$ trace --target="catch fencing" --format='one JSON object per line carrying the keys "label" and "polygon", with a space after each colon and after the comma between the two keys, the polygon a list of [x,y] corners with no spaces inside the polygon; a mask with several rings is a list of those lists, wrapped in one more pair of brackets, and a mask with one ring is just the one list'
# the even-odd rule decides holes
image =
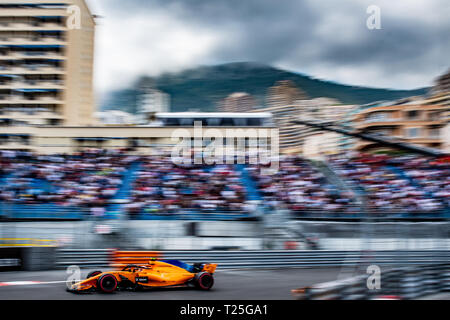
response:
{"label": "catch fencing", "polygon": [[380,284],[378,288],[367,285],[369,275],[363,275],[338,281],[334,281],[296,289],[292,290],[293,297],[299,300],[358,300],[381,299],[416,299],[424,296],[433,295],[444,292],[450,292],[450,264],[431,264],[427,265],[413,266],[393,269],[380,274]]}
{"label": "catch fencing", "polygon": [[188,263],[199,262],[219,263],[219,269],[264,268],[286,268],[291,267],[300,268],[323,267],[338,267],[374,264],[382,266],[408,266],[450,263],[450,250],[397,251],[346,251],[306,250],[298,251],[294,250],[236,251],[121,251],[106,249],[93,250],[89,249],[82,250],[74,249],[59,249],[57,253],[57,268],[66,267],[72,265],[89,268],[96,267],[117,267],[127,263],[134,264],[144,263],[152,258],[167,259],[178,259]]}

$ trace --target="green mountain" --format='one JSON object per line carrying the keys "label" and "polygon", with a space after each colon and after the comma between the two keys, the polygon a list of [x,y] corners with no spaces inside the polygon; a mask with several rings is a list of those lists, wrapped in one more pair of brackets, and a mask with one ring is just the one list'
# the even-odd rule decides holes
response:
{"label": "green mountain", "polygon": [[414,95],[421,95],[427,92],[427,88],[412,90],[393,90],[344,85],[338,83],[316,79],[306,75],[283,70],[260,64],[247,62],[241,62],[210,66],[203,66],[175,73],[166,73],[154,78],[145,76],[138,79],[132,88],[111,92],[103,102],[101,106],[101,110],[118,109],[132,113],[136,113],[140,84],[150,84],[154,87],[169,94],[171,99],[171,111],[185,111],[189,110],[208,111],[215,111],[219,101],[234,92],[247,92],[253,95],[261,106],[264,106],[267,89],[279,80],[291,80],[311,98],[322,97],[328,97],[337,99],[345,104],[363,104],[383,100],[392,100]]}

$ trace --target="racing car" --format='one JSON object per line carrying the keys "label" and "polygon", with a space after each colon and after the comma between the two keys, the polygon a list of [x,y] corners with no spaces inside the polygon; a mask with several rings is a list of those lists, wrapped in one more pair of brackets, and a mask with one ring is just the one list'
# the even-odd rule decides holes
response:
{"label": "racing car", "polygon": [[200,263],[195,263],[192,265],[176,260],[151,260],[147,265],[127,265],[120,270],[110,271],[106,272],[96,271],[90,272],[85,280],[73,284],[68,287],[68,291],[76,293],[98,291],[106,293],[111,293],[117,290],[137,290],[152,287],[191,286],[201,290],[208,290],[213,286],[214,282],[213,275],[218,264]]}

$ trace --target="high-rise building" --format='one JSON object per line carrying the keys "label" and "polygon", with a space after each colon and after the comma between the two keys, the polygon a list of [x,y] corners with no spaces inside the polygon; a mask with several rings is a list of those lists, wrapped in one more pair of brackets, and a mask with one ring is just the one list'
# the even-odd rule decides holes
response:
{"label": "high-rise building", "polygon": [[105,111],[93,113],[100,124],[109,125],[130,125],[135,124],[136,120],[134,115],[130,113],[119,110],[105,110]]}
{"label": "high-rise building", "polygon": [[443,137],[443,141],[442,150],[447,153],[450,153],[450,120],[441,130],[441,136]]}
{"label": "high-rise building", "polygon": [[314,129],[306,126],[293,123],[293,120],[301,118],[305,120],[320,121],[339,121],[345,113],[349,111],[352,106],[344,106],[337,100],[325,97],[312,99],[307,99],[307,95],[300,89],[296,87],[293,82],[288,80],[277,82],[275,86],[269,88],[267,98],[267,107],[262,109],[257,110],[261,112],[271,112],[273,116],[274,121],[279,129],[279,143],[280,151],[284,153],[302,153],[304,148],[305,140],[310,136],[316,133]]}
{"label": "high-rise building", "polygon": [[289,80],[282,80],[284,81],[279,81],[273,86],[269,88],[266,98],[266,107],[262,109],[257,110],[261,112],[271,112],[275,123],[279,129],[279,143],[280,151],[284,153],[299,153],[301,150],[302,142],[299,136],[298,125],[292,123],[292,120],[299,115],[299,109],[295,102],[300,99],[306,99],[306,94],[301,89],[297,88],[293,82]]}
{"label": "high-rise building", "polygon": [[24,134],[27,126],[46,125],[88,126],[95,124],[94,115],[93,71],[95,20],[84,0],[1,0],[0,5],[0,103],[1,125],[17,126],[16,133],[21,134],[20,127],[24,127]]}
{"label": "high-rise building", "polygon": [[[352,145],[352,141],[349,141],[350,138],[338,133],[319,131],[311,127],[299,125],[298,128],[300,138],[303,143],[302,151],[304,156],[311,158],[320,158],[326,155],[334,154],[342,152],[349,148],[348,144]],[[351,112],[355,110],[358,106],[354,105],[343,105],[338,100],[324,97],[312,99],[296,101],[296,105],[300,106],[300,119],[312,122],[334,122],[346,125],[345,121]]]}
{"label": "high-rise building", "polygon": [[[445,150],[450,138],[447,126],[450,119],[450,105],[440,104],[435,98],[419,97],[413,97],[413,98],[396,101],[363,106],[354,115],[354,127],[363,133],[380,134],[396,138],[401,141],[428,147]],[[382,147],[373,142],[360,140],[354,147],[359,151],[365,151],[372,150]]]}
{"label": "high-rise building", "polygon": [[220,109],[224,112],[250,112],[254,109],[256,105],[256,101],[250,94],[243,92],[236,92],[231,94],[221,101]]}
{"label": "high-rise building", "polygon": [[433,94],[448,93],[450,93],[450,68],[446,73],[440,76],[435,80],[435,84],[432,88],[432,90],[431,90]]}
{"label": "high-rise building", "polygon": [[166,93],[156,89],[149,87],[145,86],[141,88],[141,93],[139,101],[138,111],[141,124],[142,123],[147,123],[154,120],[155,113],[170,112],[170,96]]}
{"label": "high-rise building", "polygon": [[297,100],[303,100],[308,98],[305,92],[301,89],[297,88],[293,82],[289,80],[281,80],[283,81],[278,81],[275,85],[269,88],[266,100],[266,103],[268,107],[284,106],[291,105]]}

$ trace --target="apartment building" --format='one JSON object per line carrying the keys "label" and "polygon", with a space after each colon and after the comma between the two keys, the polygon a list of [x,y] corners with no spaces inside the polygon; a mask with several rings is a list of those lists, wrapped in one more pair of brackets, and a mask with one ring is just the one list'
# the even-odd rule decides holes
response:
{"label": "apartment building", "polygon": [[136,116],[133,114],[119,110],[104,110],[106,111],[96,112],[95,111],[94,116],[100,124],[107,125],[128,125],[135,124],[136,122]]}
{"label": "apartment building", "polygon": [[[284,153],[305,153],[309,156],[312,153],[317,153],[316,143],[326,136],[317,137],[318,131],[310,127],[293,123],[293,120],[300,119],[311,121],[339,121],[343,119],[344,115],[356,106],[343,105],[335,99],[324,97],[311,99],[307,99],[305,93],[301,90],[296,88],[291,81],[283,81],[278,83],[273,87],[269,88],[267,100],[268,107],[257,110],[261,112],[271,112],[275,122],[279,129],[280,151]],[[338,147],[338,142],[333,143],[333,149]],[[332,142],[328,140],[327,146]],[[332,140],[337,141],[337,138]]]}
{"label": "apartment building", "polygon": [[435,79],[435,85],[432,87],[431,92],[434,95],[439,95],[443,93],[447,94],[450,93],[450,69],[444,74]]}
{"label": "apartment building", "polygon": [[273,107],[291,105],[296,101],[299,100],[309,99],[306,93],[295,85],[292,81],[288,80],[283,80],[281,81],[277,81],[274,86],[273,86],[268,89],[268,93],[266,99],[266,103],[268,107]]}
{"label": "apartment building", "polygon": [[[441,133],[443,137],[444,137],[443,142],[442,150],[445,152],[450,154],[450,121],[442,128]],[[450,118],[449,116],[448,118]]]}
{"label": "apartment building", "polygon": [[[355,114],[354,121],[355,128],[361,132],[384,135],[398,138],[402,141],[443,150],[449,138],[448,133],[445,129],[450,119],[450,106],[446,105],[434,104],[434,98],[416,98],[409,101],[405,101],[395,104],[379,104],[364,108]],[[358,151],[366,151],[378,147],[375,143],[366,141],[359,141],[355,146]]]}
{"label": "apartment building", "polygon": [[0,5],[0,124],[1,130],[0,149],[28,149],[34,126],[89,126],[95,124],[94,113],[93,70],[95,23],[94,18],[84,0],[1,0]]}
{"label": "apartment building", "polygon": [[[306,126],[299,127],[301,137],[303,140],[303,145],[302,152],[305,157],[312,158],[321,159],[325,156],[344,152],[350,149],[355,141],[351,138],[335,132],[319,131]],[[348,126],[351,118],[351,114],[359,107],[355,105],[344,105],[335,99],[325,98],[317,98],[309,100],[299,101],[296,103],[302,106],[301,119],[313,122],[333,122],[338,123],[344,126]]]}
{"label": "apartment building", "polygon": [[220,106],[220,110],[223,112],[250,112],[255,109],[256,102],[252,95],[245,92],[236,92],[231,94],[221,101]]}
{"label": "apartment building", "polygon": [[307,96],[301,89],[297,88],[293,82],[289,80],[277,81],[274,86],[270,87],[267,92],[266,101],[266,107],[251,111],[254,112],[269,112],[272,114],[274,123],[279,129],[279,144],[280,152],[285,153],[300,153],[302,144],[298,132],[298,125],[292,124],[292,120],[299,115],[299,107],[293,103],[297,100],[307,98]]}
{"label": "apartment building", "polygon": [[151,87],[145,87],[147,86],[141,88],[141,91],[138,108],[138,122],[142,124],[146,124],[154,120],[154,117],[157,112],[170,112],[170,95],[164,92]]}

